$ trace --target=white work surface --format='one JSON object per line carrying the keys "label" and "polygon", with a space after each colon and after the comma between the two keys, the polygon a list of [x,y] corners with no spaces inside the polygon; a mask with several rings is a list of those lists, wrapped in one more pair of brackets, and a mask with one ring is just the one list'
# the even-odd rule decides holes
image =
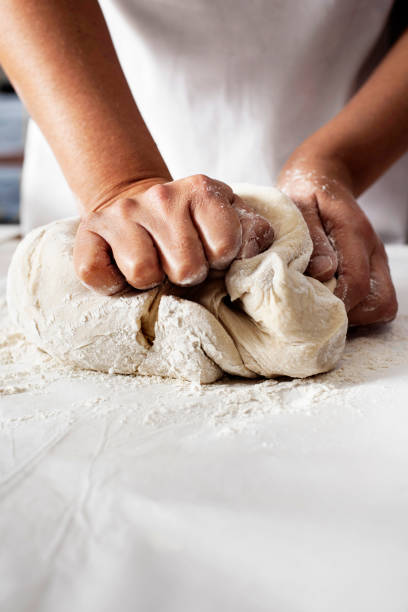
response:
{"label": "white work surface", "polygon": [[[306,381],[224,381],[203,389],[187,383],[142,379],[67,370],[25,343],[10,327],[3,313],[0,345],[1,435],[0,446],[0,611],[5,612],[259,612],[408,612],[408,247],[394,246],[389,251],[400,304],[398,319],[385,329],[352,331],[345,355],[335,372]],[[0,244],[0,255],[3,277],[12,246],[10,241]]]}

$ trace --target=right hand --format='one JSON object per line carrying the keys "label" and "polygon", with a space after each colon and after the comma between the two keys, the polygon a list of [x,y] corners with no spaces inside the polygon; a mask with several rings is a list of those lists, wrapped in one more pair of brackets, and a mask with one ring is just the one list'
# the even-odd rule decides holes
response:
{"label": "right hand", "polygon": [[254,256],[269,247],[273,240],[273,230],[269,222],[242,201],[228,185],[201,175],[196,175],[171,182],[158,178],[136,182],[108,202],[83,215],[77,232],[74,249],[74,261],[77,275],[85,285],[103,294],[112,295],[123,289],[128,284],[140,290],[151,288],[161,283],[166,275],[173,284],[184,286],[196,285],[204,281],[210,269],[225,270],[235,258]]}

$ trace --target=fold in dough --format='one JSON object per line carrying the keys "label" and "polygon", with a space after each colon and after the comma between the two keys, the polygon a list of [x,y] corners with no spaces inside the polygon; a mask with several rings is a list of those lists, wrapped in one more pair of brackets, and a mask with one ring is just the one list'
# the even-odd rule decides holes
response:
{"label": "fold in dough", "polygon": [[75,276],[72,254],[78,219],[65,219],[34,230],[18,246],[10,266],[8,278],[8,303],[11,318],[30,341],[63,363],[87,369],[116,373],[168,376],[207,383],[215,381],[225,372],[246,377],[284,375],[294,377],[304,377],[332,369],[343,352],[347,327],[347,317],[343,303],[323,284],[303,274],[312,254],[312,243],[303,217],[291,200],[275,188],[241,184],[232,186],[237,195],[271,221],[275,234],[275,241],[267,251],[250,259],[234,261],[224,277],[211,278],[197,288],[181,289],[166,282],[159,288],[143,292],[129,289],[116,296],[106,297],[93,292],[81,284]]}

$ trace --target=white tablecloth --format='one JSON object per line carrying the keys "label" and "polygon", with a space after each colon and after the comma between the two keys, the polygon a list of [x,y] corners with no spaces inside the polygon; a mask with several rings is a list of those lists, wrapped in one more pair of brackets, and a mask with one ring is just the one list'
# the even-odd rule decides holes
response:
{"label": "white tablecloth", "polygon": [[[272,612],[407,612],[408,600],[408,247],[395,246],[388,249],[400,302],[398,321],[385,329],[353,332],[343,361],[336,372],[304,382],[225,381],[203,390],[189,384],[70,372],[43,356],[43,365],[32,365],[33,355],[17,336],[10,337],[7,320],[3,318],[3,346],[0,447],[0,610],[4,612],[134,612]],[[0,245],[0,264],[4,270],[12,247],[10,242]]]}

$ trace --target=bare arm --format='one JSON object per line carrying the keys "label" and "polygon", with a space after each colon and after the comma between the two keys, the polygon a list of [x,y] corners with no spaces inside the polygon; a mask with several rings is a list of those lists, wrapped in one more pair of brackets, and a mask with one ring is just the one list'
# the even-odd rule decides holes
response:
{"label": "bare arm", "polygon": [[278,180],[278,185],[293,198],[303,212],[314,242],[314,251],[308,272],[321,280],[326,280],[336,272],[338,279],[337,293],[345,302],[351,323],[364,324],[393,319],[397,310],[395,291],[391,280],[384,248],[355,199],[395,162],[408,148],[408,31],[406,31],[390,51],[370,78],[338,115],[313,134],[296,149],[283,167]]}
{"label": "bare arm", "polygon": [[1,61],[32,116],[36,120],[51,146],[71,187],[82,203],[89,207],[104,200],[116,187],[137,180],[154,177],[171,178],[164,162],[138,110],[123,74],[97,0],[82,0],[78,2],[71,0],[3,0],[1,8],[2,18],[2,34],[0,38],[0,55]]}
{"label": "bare arm", "polygon": [[304,156],[310,160],[332,162],[334,172],[338,174],[338,178],[348,183],[356,198],[389,168],[408,148],[408,29],[400,38],[368,80],[338,115],[313,134],[297,148],[294,154],[290,159],[294,162]]}
{"label": "bare arm", "polygon": [[273,234],[268,222],[254,213],[255,223],[245,225],[245,216],[239,216],[239,208],[243,205],[228,186],[203,176],[171,181],[171,176],[137,108],[118,61],[97,0],[3,0],[1,5],[2,33],[0,40],[0,59],[19,93],[49,142],[72,189],[82,206],[82,220],[77,234],[74,255],[78,275],[86,284],[103,293],[114,293],[123,288],[126,282],[140,289],[157,285],[166,274],[176,284],[196,284],[205,279],[209,268],[225,269],[235,257],[255,254],[270,244]]}

